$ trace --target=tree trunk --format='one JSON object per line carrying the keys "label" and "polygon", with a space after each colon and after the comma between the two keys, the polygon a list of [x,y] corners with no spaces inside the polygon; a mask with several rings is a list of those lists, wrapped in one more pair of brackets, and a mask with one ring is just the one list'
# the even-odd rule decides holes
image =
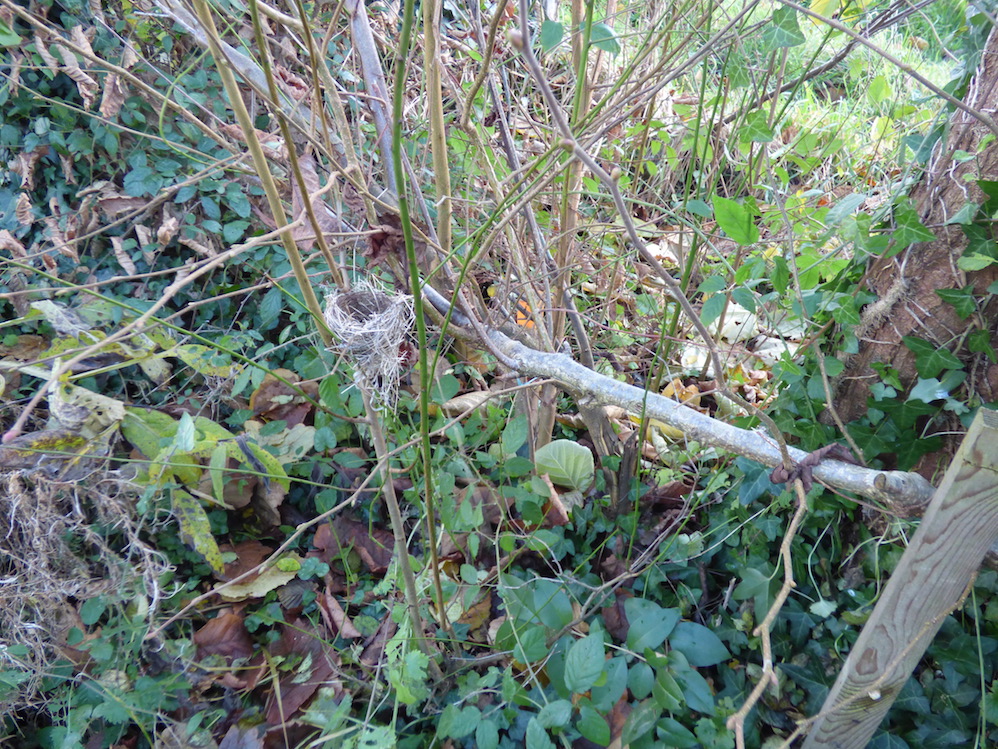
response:
{"label": "tree trunk", "polygon": [[[906,389],[917,382],[914,354],[902,343],[902,336],[916,336],[954,352],[966,365],[968,402],[985,403],[998,400],[998,366],[982,355],[968,351],[965,334],[979,328],[990,330],[992,342],[998,317],[998,302],[986,289],[998,276],[998,267],[993,265],[977,272],[963,272],[956,264],[969,243],[961,225],[948,223],[968,202],[980,205],[986,200],[976,180],[998,181],[998,139],[992,139],[978,155],[981,142],[992,131],[960,109],[952,115],[947,140],[938,145],[923,179],[910,196],[923,224],[935,233],[936,240],[911,246],[894,257],[875,259],[865,279],[870,290],[877,294],[879,300],[866,308],[855,332],[859,341],[859,351],[848,358],[844,372],[837,378],[834,404],[844,423],[865,415],[871,386],[881,378],[869,365],[880,362],[894,368]],[[998,30],[992,29],[964,102],[976,111],[990,113],[998,112]],[[976,313],[964,320],[934,292],[941,289],[962,289],[970,284],[978,301]],[[946,440],[951,449],[922,460],[917,469],[929,478],[960,443],[963,430],[955,419],[953,424],[937,425],[938,431],[956,428],[958,433]],[[977,156],[961,162],[959,151]]]}

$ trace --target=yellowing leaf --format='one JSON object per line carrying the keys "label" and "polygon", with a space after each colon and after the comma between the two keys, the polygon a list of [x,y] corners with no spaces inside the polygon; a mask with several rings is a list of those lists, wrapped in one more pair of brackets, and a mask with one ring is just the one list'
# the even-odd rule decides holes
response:
{"label": "yellowing leaf", "polygon": [[186,492],[177,490],[173,495],[173,511],[180,527],[180,536],[183,541],[203,556],[213,570],[220,575],[224,572],[224,565],[218,545],[212,534],[207,514],[198,500]]}
{"label": "yellowing leaf", "polygon": [[[235,601],[243,600],[247,598],[261,598],[269,592],[286,584],[296,577],[298,570],[280,570],[276,564],[265,569],[258,577],[243,583],[225,586],[221,584],[214,586],[219,596],[226,600]],[[300,568],[301,558],[291,553],[286,558],[297,560]]]}
{"label": "yellowing leaf", "polygon": [[839,0],[812,0],[809,7],[812,12],[827,18],[832,18],[837,11],[840,4]]}
{"label": "yellowing leaf", "polygon": [[181,360],[201,375],[226,378],[238,374],[244,365],[230,362],[227,357],[220,357],[217,351],[206,346],[194,344],[186,344],[174,347],[170,353]]}

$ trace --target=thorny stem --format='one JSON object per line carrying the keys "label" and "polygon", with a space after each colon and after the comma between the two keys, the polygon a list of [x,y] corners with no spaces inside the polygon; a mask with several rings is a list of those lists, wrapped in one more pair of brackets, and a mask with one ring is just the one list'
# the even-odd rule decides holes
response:
{"label": "thorny stem", "polygon": [[[261,180],[274,221],[280,228],[288,223],[277,187],[254,126],[241,95],[232,70],[219,43],[219,36],[206,0],[195,0],[195,6],[208,40],[209,45],[232,108],[242,130],[256,170]],[[322,319],[321,307],[313,289],[296,244],[290,233],[282,233],[282,244],[293,269],[308,310],[317,321]],[[333,339],[325,326],[319,325],[318,330],[327,347]],[[260,53],[266,60],[266,49],[261,47]],[[276,88],[272,87],[271,96],[276,99]],[[285,142],[289,149],[294,147],[292,143]],[[273,85],[273,78],[268,76],[269,82]]]}
{"label": "thorny stem", "polygon": [[728,386],[716,342],[678,283],[665,269],[648,249],[639,235],[619,189],[617,179],[606,171],[580,144],[573,134],[559,102],[551,88],[531,48],[528,25],[528,0],[520,0],[520,36],[512,40],[522,56],[529,71],[546,102],[553,122],[563,138],[562,147],[585,165],[610,191],[619,216],[624,224],[628,237],[643,259],[663,282],[668,292],[678,304],[708,347],[716,378],[722,392],[734,402],[751,413],[763,423],[777,442],[786,468],[792,468],[793,464],[786,447],[786,443],[779,429],[770,417],[742,398]]}
{"label": "thorny stem", "polygon": [[[429,395],[431,380],[429,365],[426,320],[423,298],[420,292],[422,285],[413,236],[413,225],[410,217],[402,150],[402,130],[404,90],[406,78],[406,58],[410,45],[414,14],[414,0],[405,0],[400,47],[395,72],[393,107],[393,127],[390,134],[393,181],[396,186],[400,221],[402,225],[413,300],[420,371],[419,411],[420,417],[420,450],[423,473],[423,504],[430,568],[440,624],[448,634],[453,635],[447,616],[441,580],[437,545],[436,508],[434,495],[432,453],[429,435]],[[414,597],[409,606],[416,611],[417,601]],[[404,543],[404,536],[397,539],[399,543]],[[415,587],[409,594],[415,597]],[[433,668],[439,672],[439,668],[433,663]]]}
{"label": "thorny stem", "polygon": [[382,474],[382,485],[396,546],[396,557],[405,587],[407,605],[415,639],[419,648],[429,659],[431,673],[436,680],[443,679],[442,673],[433,657],[435,655],[426,636],[426,629],[419,607],[419,598],[414,574],[409,557],[407,539],[397,495],[395,491],[387,456],[388,450],[378,413],[372,406],[369,390],[365,387],[360,387],[371,433]]}

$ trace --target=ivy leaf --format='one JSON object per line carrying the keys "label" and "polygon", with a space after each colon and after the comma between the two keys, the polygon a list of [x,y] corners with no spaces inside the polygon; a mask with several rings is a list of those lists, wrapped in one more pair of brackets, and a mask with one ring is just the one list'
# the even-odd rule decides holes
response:
{"label": "ivy leaf", "polygon": [[953,306],[956,313],[963,320],[967,319],[976,309],[976,305],[973,295],[973,285],[968,285],[960,289],[936,289],[935,292],[943,301],[948,303]]}
{"label": "ivy leaf", "polygon": [[754,110],[746,115],[745,122],[739,131],[739,140],[743,143],[753,142],[764,143],[768,143],[773,141],[775,137],[775,132],[768,122],[768,113],[762,110]]}
{"label": "ivy leaf", "polygon": [[574,693],[581,694],[590,690],[603,673],[605,665],[603,640],[600,634],[593,633],[573,643],[568,652],[566,657],[564,678],[566,687]]}
{"label": "ivy leaf", "polygon": [[748,209],[743,205],[729,199],[714,195],[713,204],[715,217],[719,225],[731,239],[740,245],[748,245],[757,242],[759,238],[759,232]]}
{"label": "ivy leaf", "polygon": [[774,11],[770,24],[766,26],[762,36],[762,45],[768,52],[780,48],[789,48],[804,44],[805,38],[798,24],[796,11],[787,7],[781,7]]}
{"label": "ivy leaf", "polygon": [[498,728],[494,722],[490,720],[481,720],[476,728],[475,737],[476,746],[480,749],[497,749],[499,742],[499,735]]}
{"label": "ivy leaf", "polygon": [[917,213],[908,201],[902,201],[895,209],[894,217],[896,226],[893,237],[898,247],[902,248],[918,242],[927,242],[936,239],[935,234],[922,224]]}
{"label": "ivy leaf", "polygon": [[964,255],[958,259],[957,264],[960,269],[969,272],[979,271],[992,265],[998,263],[995,259],[989,256],[978,253],[971,253]]}
{"label": "ivy leaf", "polygon": [[914,353],[916,358],[915,365],[919,375],[923,378],[935,378],[944,370],[949,369],[962,369],[963,364],[956,356],[946,349],[940,349],[936,345],[917,337],[911,336],[904,336],[901,341]]}

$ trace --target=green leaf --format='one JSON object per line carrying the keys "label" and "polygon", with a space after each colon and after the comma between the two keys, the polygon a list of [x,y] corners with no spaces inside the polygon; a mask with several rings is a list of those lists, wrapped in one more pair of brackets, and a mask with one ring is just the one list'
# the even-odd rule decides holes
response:
{"label": "green leaf", "polygon": [[175,449],[181,452],[190,452],[194,450],[195,446],[196,433],[194,421],[188,412],[184,412],[181,416],[172,444]]}
{"label": "green leaf", "polygon": [[657,736],[662,746],[667,746],[676,749],[691,749],[702,746],[695,735],[678,721],[670,717],[666,717],[659,721],[657,725],[658,732]]}
{"label": "green leaf", "polygon": [[678,623],[669,638],[670,647],[683,653],[693,667],[706,667],[715,665],[730,657],[730,653],[717,635],[706,627],[694,622],[685,621]]}
{"label": "green leaf", "polygon": [[[679,667],[677,663],[673,672],[678,681],[682,684],[686,707],[708,715],[713,715],[716,711],[713,695],[708,682],[698,671],[688,667]],[[670,659],[683,658],[682,654],[678,652],[670,653]]]}
{"label": "green leaf", "polygon": [[560,728],[568,725],[571,718],[573,708],[572,703],[567,700],[556,700],[544,706],[537,715],[537,721],[545,728]]}
{"label": "green leaf", "polygon": [[980,208],[978,204],[968,200],[959,210],[944,222],[944,225],[957,225],[968,226],[973,223]]}
{"label": "green leaf", "polygon": [[536,717],[531,717],[527,725],[526,734],[526,745],[527,749],[554,749],[555,746],[548,736],[547,732]]}
{"label": "green leaf", "polygon": [[895,207],[894,218],[896,226],[893,237],[898,246],[902,248],[918,242],[927,242],[936,239],[935,234],[921,223],[918,214],[906,198]]}
{"label": "green leaf", "polygon": [[978,253],[964,254],[957,260],[957,264],[960,269],[968,272],[972,272],[981,270],[997,263],[997,260],[989,256]]}
{"label": "green leaf", "polygon": [[647,663],[639,662],[630,667],[628,674],[627,686],[634,698],[641,700],[652,694],[655,683],[655,673]]}
{"label": "green leaf", "polygon": [[781,6],[774,11],[771,21],[765,28],[762,35],[762,44],[765,50],[770,51],[780,48],[788,48],[804,44],[805,38],[799,26],[797,19],[797,12],[791,8]]}
{"label": "green leaf", "polygon": [[867,90],[867,97],[871,104],[876,106],[893,96],[892,90],[887,78],[883,75],[877,75],[869,84]]}
{"label": "green leaf", "polygon": [[714,294],[703,303],[701,310],[701,320],[705,326],[709,326],[719,318],[725,307],[727,302],[727,297],[723,294]]}
{"label": "green leaf", "polygon": [[594,708],[601,713],[608,713],[621,697],[627,687],[628,679],[628,671],[626,659],[622,657],[610,658],[603,669],[607,675],[606,680],[593,687],[590,693],[590,700]]}
{"label": "green leaf", "polygon": [[532,663],[546,657],[550,651],[547,645],[547,631],[542,627],[535,626],[518,631],[517,643],[513,652],[514,659],[521,663]]}
{"label": "green leaf", "polygon": [[606,719],[599,714],[594,708],[584,704],[580,709],[576,727],[584,738],[600,746],[608,746],[611,740],[611,731]]}
{"label": "green leaf", "polygon": [[590,44],[602,50],[614,55],[618,55],[621,49],[615,33],[612,27],[605,23],[597,23],[592,25],[590,37]]}
{"label": "green leaf", "polygon": [[124,437],[144,456],[151,459],[158,455],[162,448],[161,440],[170,440],[176,432],[177,422],[170,416],[159,411],[134,407],[126,407],[125,414],[121,424],[121,430]]}
{"label": "green leaf", "polygon": [[554,48],[560,44],[564,35],[564,28],[563,24],[549,20],[544,20],[541,27],[539,38],[542,49],[546,52]]}
{"label": "green leaf", "polygon": [[705,218],[711,218],[713,213],[709,205],[705,201],[698,199],[693,199],[688,202],[685,207],[686,211],[694,215]]}
{"label": "green leaf", "polygon": [[653,650],[659,647],[671,633],[679,620],[680,616],[678,609],[665,609],[653,602],[645,599],[635,598],[626,599],[624,606],[629,626],[627,637],[627,647],[639,653],[649,648]]}
{"label": "green leaf", "polygon": [[219,574],[224,573],[224,565],[218,545],[212,533],[208,516],[198,500],[184,491],[174,491],[173,496],[173,512],[179,523],[181,539],[204,557],[213,571]]}
{"label": "green leaf", "polygon": [[830,228],[838,227],[848,217],[867,200],[867,196],[862,193],[852,193],[841,198],[834,206],[829,209],[824,221],[825,225]]}
{"label": "green leaf", "polygon": [[200,374],[213,377],[229,377],[241,370],[244,365],[232,362],[228,355],[223,355],[209,347],[197,344],[183,344],[171,348],[168,353],[176,357]]}
{"label": "green leaf", "polygon": [[498,728],[493,721],[484,719],[479,722],[475,732],[475,740],[476,746],[480,749],[497,749],[499,742],[499,733]]}
{"label": "green leaf", "polygon": [[775,137],[775,132],[768,120],[769,116],[769,112],[762,110],[755,110],[746,115],[745,122],[739,130],[739,140],[743,143],[753,142],[764,143],[768,143],[773,141]]}
{"label": "green leaf", "polygon": [[538,474],[547,474],[554,484],[583,492],[590,487],[595,477],[595,469],[592,451],[583,445],[567,439],[553,440],[535,451],[535,464]]}
{"label": "green leaf", "polygon": [[222,232],[223,240],[228,243],[236,243],[243,237],[250,224],[250,221],[240,220],[224,223]]}
{"label": "green leaf", "polygon": [[968,349],[973,352],[978,353],[985,353],[992,362],[998,363],[998,355],[991,344],[991,336],[989,331],[985,329],[978,329],[970,333],[967,338]]}
{"label": "green leaf", "polygon": [[681,710],[683,702],[683,694],[682,689],[669,670],[664,668],[659,670],[653,689],[653,696],[658,705],[668,713],[677,713]]}
{"label": "green leaf", "polygon": [[18,34],[4,21],[0,19],[0,47],[9,48],[19,46],[22,42],[22,37]]}
{"label": "green leaf", "polygon": [[96,596],[96,597],[88,599],[80,606],[80,620],[88,627],[97,623],[103,615],[107,607],[103,596]]}
{"label": "green leaf", "polygon": [[258,310],[260,318],[260,327],[264,329],[269,329],[277,319],[283,310],[283,292],[276,287],[269,290],[264,296],[260,303]]}
{"label": "green leaf", "polygon": [[820,599],[809,606],[809,611],[816,616],[823,618],[828,618],[836,611],[837,605],[832,601],[824,599]]}
{"label": "green leaf", "polygon": [[606,663],[604,659],[604,646],[602,636],[597,633],[593,633],[574,642],[569,649],[566,657],[564,678],[566,687],[574,693],[579,694],[589,691],[604,672]]}
{"label": "green leaf", "polygon": [[753,220],[753,216],[747,207],[732,200],[718,196],[714,196],[713,201],[714,215],[719,225],[731,239],[740,245],[747,245],[757,242],[759,238],[759,232]]}
{"label": "green leaf", "polygon": [[960,289],[936,289],[935,292],[943,301],[953,306],[958,316],[965,321],[976,309],[976,304],[973,292],[973,285],[968,285]]}
{"label": "green leaf", "polygon": [[755,313],[757,309],[755,294],[749,289],[744,287],[737,287],[732,290],[731,295],[733,301],[749,312]]}
{"label": "green leaf", "polygon": [[621,740],[622,745],[632,744],[653,729],[661,715],[661,710],[653,700],[647,700],[638,704],[631,712],[626,720],[622,731]]}
{"label": "green leaf", "polygon": [[212,451],[209,466],[209,473],[212,483],[213,497],[224,505],[224,487],[226,470],[228,459],[228,451],[227,446],[223,443],[218,443]]}
{"label": "green leaf", "polygon": [[910,336],[904,336],[901,341],[916,355],[915,365],[919,375],[924,378],[930,378],[937,377],[944,369],[963,369],[963,364],[956,356],[946,349],[939,348],[935,345],[918,337]]}
{"label": "green leaf", "polygon": [[505,457],[511,457],[515,455],[526,442],[528,434],[528,426],[526,416],[522,414],[516,416],[507,423],[503,430],[501,437],[501,446],[502,452]]}

